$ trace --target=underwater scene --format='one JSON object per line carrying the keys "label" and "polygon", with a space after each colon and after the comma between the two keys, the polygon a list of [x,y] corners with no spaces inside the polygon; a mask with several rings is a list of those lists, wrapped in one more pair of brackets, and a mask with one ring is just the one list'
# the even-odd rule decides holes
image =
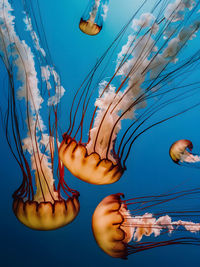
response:
{"label": "underwater scene", "polygon": [[0,197],[1,212],[0,229],[0,254],[2,267],[83,266],[91,267],[96,266],[166,266],[199,266],[200,236],[200,121],[200,0],[58,0],[0,0],[0,128],[1,132]]}

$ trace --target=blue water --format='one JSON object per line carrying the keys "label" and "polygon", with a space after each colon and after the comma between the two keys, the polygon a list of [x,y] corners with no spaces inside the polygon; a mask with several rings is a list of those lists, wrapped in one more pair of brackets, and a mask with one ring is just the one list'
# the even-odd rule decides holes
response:
{"label": "blue water", "polygon": [[[58,266],[62,267],[69,266],[85,266],[89,267],[98,266],[141,266],[155,267],[160,266],[164,267],[173,266],[199,266],[199,247],[187,246],[174,246],[154,249],[129,256],[128,260],[114,259],[103,253],[97,245],[93,237],[91,227],[91,219],[94,209],[105,196],[114,193],[123,192],[127,198],[138,196],[162,193],[185,181],[181,189],[199,187],[199,170],[195,169],[183,168],[174,164],[169,158],[168,151],[171,144],[176,140],[186,138],[192,141],[195,147],[195,151],[200,151],[199,124],[200,110],[197,108],[185,114],[152,129],[140,137],[134,145],[127,163],[127,169],[120,181],[112,185],[104,186],[98,186],[87,184],[77,179],[66,170],[67,181],[70,186],[80,191],[80,200],[81,210],[75,221],[66,227],[50,232],[41,232],[30,230],[17,221],[12,211],[12,194],[19,185],[21,178],[21,173],[9,150],[4,136],[2,135],[0,141],[1,152],[0,177],[0,209],[1,213],[0,228],[0,267],[25,267]],[[108,16],[102,32],[97,37],[90,37],[83,34],[78,28],[80,18],[89,0],[62,0],[58,1],[50,0],[39,0],[47,40],[54,63],[59,71],[63,85],[66,89],[62,118],[63,132],[67,124],[67,116],[73,92],[79,85],[91,67],[101,55],[112,41],[121,28],[127,21],[139,5],[140,0],[110,0]],[[194,208],[199,209],[199,199],[194,199]],[[17,3],[13,3],[19,12]],[[19,32],[23,30],[19,24]]]}

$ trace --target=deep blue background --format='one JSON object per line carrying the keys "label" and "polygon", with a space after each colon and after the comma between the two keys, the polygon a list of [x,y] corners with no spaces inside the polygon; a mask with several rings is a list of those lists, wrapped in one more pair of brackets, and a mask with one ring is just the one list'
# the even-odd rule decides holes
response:
{"label": "deep blue background", "polygon": [[[28,229],[18,222],[12,211],[12,194],[19,184],[21,173],[9,150],[3,135],[1,133],[0,144],[1,149],[0,186],[0,219],[0,263],[1,267],[50,266],[85,266],[89,267],[98,266],[163,266],[199,266],[199,247],[185,246],[174,246],[147,251],[130,256],[127,261],[110,258],[99,249],[93,238],[91,227],[91,217],[95,208],[102,198],[112,193],[123,192],[127,198],[164,192],[186,180],[184,188],[198,187],[199,183],[199,170],[182,168],[172,163],[168,155],[168,149],[173,142],[179,139],[186,138],[192,141],[195,147],[195,151],[200,151],[199,124],[200,110],[197,108],[151,130],[140,137],[135,144],[132,150],[127,163],[127,170],[120,181],[115,184],[106,186],[96,186],[87,184],[75,178],[66,170],[67,180],[70,186],[80,191],[80,199],[81,209],[78,217],[73,223],[61,229],[50,232],[39,232]],[[62,126],[64,131],[67,118],[67,110],[70,106],[71,96],[98,57],[102,54],[124,24],[138,6],[140,0],[111,0],[107,20],[101,33],[95,37],[89,37],[79,31],[78,24],[81,16],[89,0],[39,0],[46,34],[53,60],[61,75],[63,85],[66,89],[65,102],[66,106],[63,110]],[[199,201],[197,198],[194,202],[194,207],[198,209]]]}

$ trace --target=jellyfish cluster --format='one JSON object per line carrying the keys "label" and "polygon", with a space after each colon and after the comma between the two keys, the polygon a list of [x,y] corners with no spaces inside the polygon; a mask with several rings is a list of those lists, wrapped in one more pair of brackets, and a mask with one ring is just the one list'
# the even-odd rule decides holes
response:
{"label": "jellyfish cluster", "polygon": [[[33,5],[27,0],[19,0],[23,8],[23,18],[24,32],[19,32],[16,26],[17,17],[10,0],[0,0],[0,56],[8,78],[7,86],[0,89],[6,98],[6,106],[0,107],[2,128],[10,150],[21,171],[21,178],[16,177],[19,181],[19,186],[13,194],[13,211],[17,219],[28,228],[46,231],[63,227],[70,223],[78,216],[80,208],[80,193],[70,187],[70,181],[66,177],[65,167],[74,176],[87,183],[101,186],[115,183],[123,177],[124,172],[129,172],[127,159],[134,156],[134,145],[140,136],[153,128],[200,106],[199,95],[200,81],[192,81],[190,73],[199,72],[200,54],[199,46],[189,49],[192,44],[200,40],[200,0],[182,0],[152,1],[151,9],[146,7],[145,0],[137,10],[133,10],[133,15],[123,27],[110,45],[89,72],[78,89],[73,91],[73,98],[66,118],[69,128],[64,128],[61,121],[61,102],[64,107],[63,96],[69,94],[62,85],[61,78],[52,59],[44,33],[42,18],[35,13],[39,12],[38,4]],[[168,210],[167,204],[200,193],[199,187],[182,191],[164,192],[160,195],[133,197],[125,201],[123,193],[111,194],[101,201],[93,213],[91,226],[96,243],[107,254],[112,257],[125,259],[131,254],[149,249],[171,245],[200,245],[200,222],[199,211]],[[109,4],[109,0],[91,0],[80,20],[79,27],[82,32],[93,37],[103,31],[103,24],[106,20]],[[193,145],[190,140],[180,139],[172,144],[169,150],[169,155],[175,164],[199,169],[200,155],[193,153]],[[179,108],[181,102],[184,102],[184,108],[173,109],[174,105]],[[110,66],[115,61],[115,67]],[[172,237],[175,232],[178,236]]]}

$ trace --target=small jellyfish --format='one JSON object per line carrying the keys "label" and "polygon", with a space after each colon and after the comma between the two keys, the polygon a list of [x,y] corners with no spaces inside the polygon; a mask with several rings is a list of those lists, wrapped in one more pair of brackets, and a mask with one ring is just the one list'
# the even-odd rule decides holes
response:
{"label": "small jellyfish", "polygon": [[[172,212],[168,211],[169,215],[162,208],[160,213],[153,214],[149,212],[144,213],[143,209],[148,209],[153,206],[160,205],[165,202],[173,200],[192,193],[197,193],[197,190],[185,192],[179,192],[169,195],[164,195],[149,197],[134,198],[126,201],[122,200],[123,194],[120,193],[107,196],[99,203],[94,212],[92,218],[92,228],[94,237],[99,247],[107,254],[112,257],[126,259],[128,255],[149,249],[171,245],[188,244],[199,245],[200,239],[195,235],[200,232],[200,222],[195,222],[191,221],[192,214],[189,212]],[[173,233],[179,234],[173,239],[170,238]],[[135,205],[135,209],[127,209],[131,205]],[[181,234],[184,232],[188,232],[190,236]],[[179,219],[182,214],[184,219]],[[186,215],[190,218],[186,220]],[[159,241],[151,241],[153,240],[159,239]],[[198,215],[198,211],[196,211],[196,216]],[[175,215],[178,219],[174,219]],[[144,214],[138,214],[139,212]]]}
{"label": "small jellyfish", "polygon": [[[193,96],[199,92],[199,81],[192,84],[190,75],[184,76],[185,71],[193,71],[199,60],[199,48],[188,49],[195,38],[199,38],[199,3],[194,4],[181,1],[178,5],[176,0],[172,5],[171,1],[156,1],[151,13],[144,13],[137,19],[130,20],[109,48],[96,64],[83,82],[79,89],[75,92],[68,120],[69,124],[68,130],[63,135],[63,140],[59,149],[59,156],[62,162],[74,176],[86,182],[94,184],[110,184],[119,180],[126,169],[126,162],[133,146],[138,137],[153,127],[185,112],[199,105],[198,98],[192,100],[193,105],[185,107],[175,113],[174,109],[165,109],[168,105],[181,106],[176,104]],[[116,65],[114,71],[112,65],[114,53],[126,30],[132,22],[132,32],[128,37],[127,43],[123,45],[116,59]],[[158,119],[161,110],[165,118]],[[102,80],[103,74],[109,77]]]}
{"label": "small jellyfish", "polygon": [[92,0],[91,2],[90,0],[86,10],[83,15],[80,21],[79,26],[80,30],[84,33],[88,35],[97,35],[101,30],[103,25],[103,21],[106,19],[108,10],[108,0]]}
{"label": "small jellyfish", "polygon": [[170,148],[169,153],[170,156],[173,161],[174,162],[179,165],[190,166],[196,167],[195,166],[195,165],[190,164],[192,163],[194,164],[200,162],[200,156],[192,153],[193,147],[193,145],[191,141],[186,139],[182,139],[175,142],[174,142]]}
{"label": "small jellyfish", "polygon": [[47,65],[48,59],[44,49],[41,47],[37,33],[33,28],[31,17],[24,5],[24,26],[25,30],[23,33],[31,43],[29,46],[25,40],[20,38],[20,34],[16,30],[16,21],[13,14],[14,12],[8,0],[0,1],[0,18],[1,22],[0,33],[0,46],[1,58],[8,75],[8,91],[3,92],[7,97],[8,106],[6,107],[4,124],[3,125],[8,144],[11,151],[20,168],[22,176],[21,186],[13,193],[13,211],[18,220],[27,227],[37,230],[53,230],[65,226],[74,220],[79,213],[80,205],[78,199],[79,195],[78,191],[71,189],[66,183],[64,179],[64,167],[61,161],[57,160],[58,156],[59,134],[57,125],[58,121],[58,105],[65,90],[60,83],[60,78],[54,66]]}

